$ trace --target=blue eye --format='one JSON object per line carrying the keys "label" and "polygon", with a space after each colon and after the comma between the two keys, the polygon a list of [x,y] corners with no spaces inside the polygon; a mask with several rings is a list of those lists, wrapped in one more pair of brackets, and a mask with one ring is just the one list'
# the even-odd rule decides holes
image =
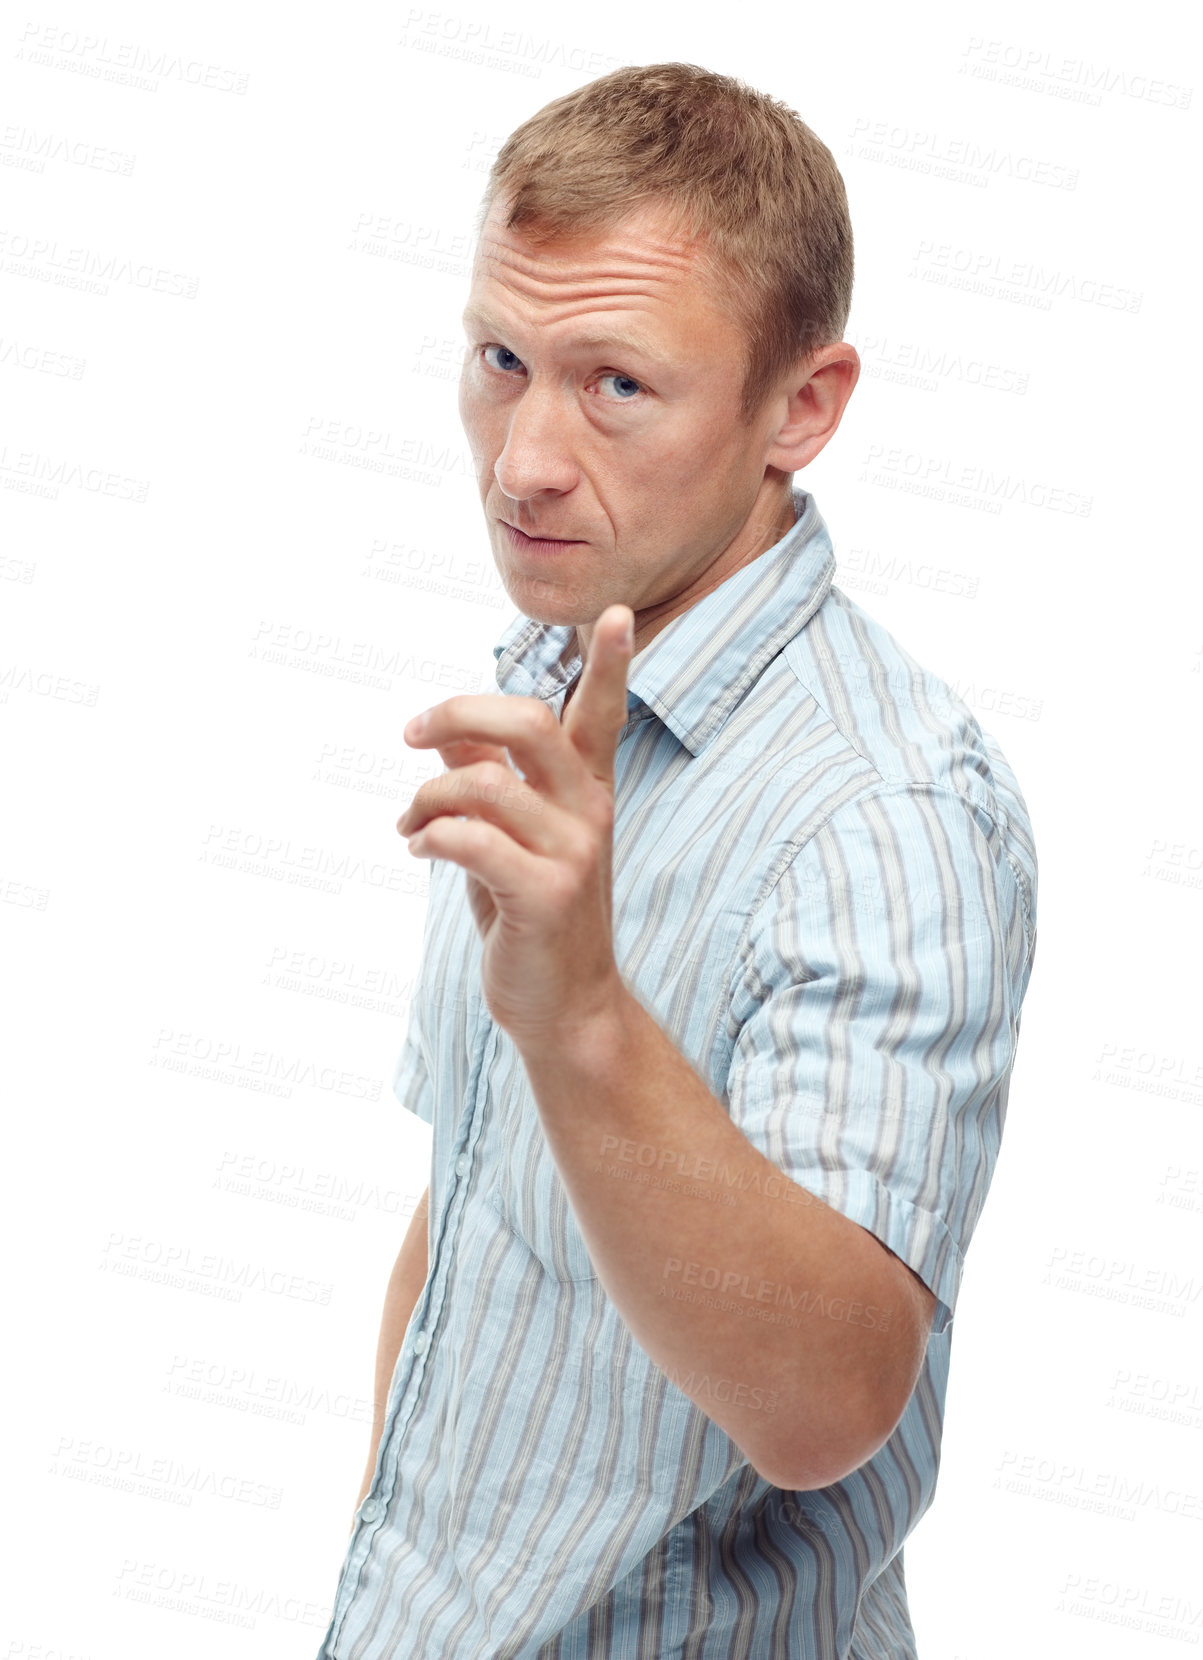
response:
{"label": "blue eye", "polygon": [[601,382],[608,380],[615,383],[617,401],[632,401],[633,396],[643,390],[641,385],[631,377],[617,373],[610,373],[600,377]]}
{"label": "blue eye", "polygon": [[[482,348],[486,361],[493,367],[507,373],[522,366],[521,362],[512,351],[500,345],[490,344]],[[499,360],[495,362],[488,357],[489,352],[496,352]]]}

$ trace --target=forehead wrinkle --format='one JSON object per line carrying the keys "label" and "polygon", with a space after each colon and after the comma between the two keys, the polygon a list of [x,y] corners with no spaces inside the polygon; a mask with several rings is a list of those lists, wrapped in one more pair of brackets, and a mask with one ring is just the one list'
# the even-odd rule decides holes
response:
{"label": "forehead wrinkle", "polygon": [[621,279],[659,281],[672,272],[691,274],[696,268],[686,248],[669,244],[635,245],[607,242],[591,254],[574,256],[564,253],[561,245],[553,244],[551,252],[529,252],[513,242],[490,237],[481,246],[483,262],[509,268],[513,275],[537,283],[575,283]]}
{"label": "forehead wrinkle", "polygon": [[[620,317],[664,316],[666,305],[679,330],[684,314],[716,310],[698,240],[642,236],[638,225],[553,239],[534,250],[520,235],[493,224],[482,235],[463,321],[478,324],[519,346],[526,330],[551,330],[571,352],[610,347],[637,351],[661,365],[676,364],[679,354],[639,327],[623,330]],[[615,316],[616,328],[608,329],[609,315]],[[573,333],[574,321],[580,323],[581,335]]]}
{"label": "forehead wrinkle", "polygon": [[[609,287],[574,288],[570,285],[557,286],[557,290],[550,292],[516,286],[508,287],[507,298],[517,302],[519,310],[533,315],[550,313],[556,318],[590,312],[627,312],[645,310],[654,305],[658,296],[652,291],[633,283],[620,289]],[[492,313],[487,303],[477,308],[470,303],[465,313],[488,319]]]}
{"label": "forehead wrinkle", "polygon": [[668,274],[661,275],[647,271],[600,271],[596,267],[573,274],[524,272],[512,269],[501,272],[484,270],[486,279],[514,298],[541,307],[596,303],[618,305],[642,302],[653,304],[677,297],[681,290]]}
{"label": "forehead wrinkle", "polygon": [[[622,271],[599,271],[595,263],[566,272],[508,265],[498,270],[488,258],[480,268],[480,276],[526,309],[562,315],[581,310],[638,310],[664,301],[665,297],[677,305],[688,293],[691,300],[706,296],[692,281],[683,293],[672,266],[659,272],[646,266]],[[692,267],[682,261],[686,273],[692,275]],[[475,310],[470,301],[468,312]]]}
{"label": "forehead wrinkle", "polygon": [[[552,321],[565,320],[581,313],[613,311],[621,313],[641,310],[639,302],[651,300],[653,296],[636,290],[619,296],[607,290],[594,294],[579,294],[565,297],[558,301],[543,299],[538,308],[541,312],[553,307],[561,315]],[[474,321],[493,331],[504,330],[507,325],[494,314],[487,304],[479,306],[469,303],[464,310],[464,322]],[[599,330],[596,339],[609,338],[604,330]],[[582,343],[596,343],[593,336]]]}

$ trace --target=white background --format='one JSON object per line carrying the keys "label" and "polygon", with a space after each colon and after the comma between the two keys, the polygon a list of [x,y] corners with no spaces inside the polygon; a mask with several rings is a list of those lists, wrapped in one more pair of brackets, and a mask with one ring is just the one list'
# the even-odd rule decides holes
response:
{"label": "white background", "polygon": [[385,1280],[428,1169],[429,1134],[389,1092],[425,916],[426,864],[408,855],[394,821],[432,765],[402,744],[404,720],[457,690],[493,690],[492,645],[514,613],[494,573],[454,403],[459,332],[476,204],[499,139],[543,103],[620,63],[684,59],[736,74],[789,102],[833,149],[848,185],[858,255],[851,338],[865,368],[837,438],[804,474],[836,542],[837,582],[964,697],[1003,745],[1028,799],[1040,852],[1039,938],[1004,1146],[957,1310],[940,1490],[905,1553],[922,1660],[1171,1654],[1203,1636],[1203,1422],[1199,988],[1193,972],[1203,895],[1197,756],[1203,650],[1187,439],[1197,383],[1198,271],[1186,180],[1198,124],[1198,58],[1179,7],[970,6],[661,10],[623,0],[580,14],[528,2],[458,13],[360,3],[334,12],[106,5],[11,13],[0,37],[0,595],[0,696],[7,798],[1,871],[11,1144],[5,1185],[11,1596],[0,1626],[0,1657],[313,1656],[325,1628],[366,1452],[374,1350]]}

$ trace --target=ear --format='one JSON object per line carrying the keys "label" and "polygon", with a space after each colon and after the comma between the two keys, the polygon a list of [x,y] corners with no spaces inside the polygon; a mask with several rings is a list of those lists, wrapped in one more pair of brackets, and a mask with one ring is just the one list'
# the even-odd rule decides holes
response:
{"label": "ear", "polygon": [[821,348],[800,361],[784,379],[769,406],[782,417],[768,435],[765,463],[786,473],[801,469],[816,457],[836,431],[860,374],[860,360],[856,349],[847,342],[838,342]]}

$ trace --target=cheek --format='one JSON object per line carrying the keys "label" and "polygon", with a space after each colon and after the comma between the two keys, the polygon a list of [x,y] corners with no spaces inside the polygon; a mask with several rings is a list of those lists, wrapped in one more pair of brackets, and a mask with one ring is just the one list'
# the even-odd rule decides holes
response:
{"label": "cheek", "polygon": [[587,470],[597,497],[614,522],[621,525],[627,536],[634,533],[639,541],[673,539],[680,526],[690,524],[715,496],[722,497],[727,488],[728,473],[725,456],[717,466],[712,449],[699,440],[696,425],[669,425],[645,431],[607,455],[604,450]]}
{"label": "cheek", "polygon": [[458,388],[458,406],[461,423],[469,437],[478,430],[479,420],[479,402],[466,374],[461,376]]}
{"label": "cheek", "polygon": [[490,469],[500,450],[496,412],[492,410],[466,377],[460,381],[458,401],[460,419],[477,471],[482,474]]}
{"label": "cheek", "polygon": [[748,456],[733,434],[730,421],[702,419],[676,429],[648,435],[629,458],[628,478],[638,478],[641,490],[653,489],[661,497],[665,491],[665,479],[673,480],[673,495],[710,496],[726,492],[733,481],[741,477],[748,464]]}
{"label": "cheek", "polygon": [[734,434],[731,421],[691,423],[688,432],[678,431],[665,443],[646,442],[615,482],[616,497],[627,524],[638,523],[641,543],[692,544],[697,534],[744,512],[764,476],[756,454]]}

